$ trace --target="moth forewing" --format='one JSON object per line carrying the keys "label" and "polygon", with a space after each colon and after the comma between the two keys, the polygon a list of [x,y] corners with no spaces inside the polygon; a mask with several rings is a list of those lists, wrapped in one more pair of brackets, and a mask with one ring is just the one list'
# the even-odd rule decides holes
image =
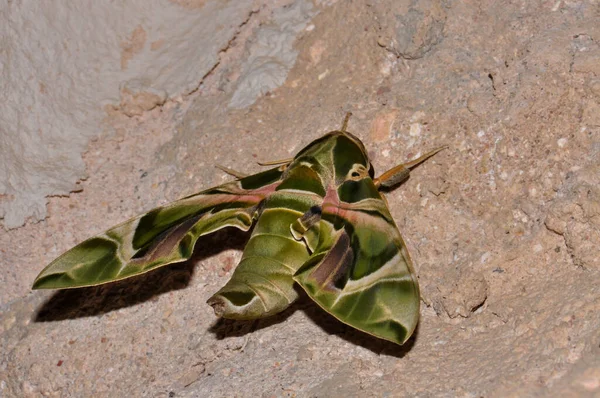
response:
{"label": "moth forewing", "polygon": [[[275,190],[281,172],[267,171],[210,189],[158,208],[131,219],[103,233],[81,243],[63,254],[44,268],[33,283],[33,289],[49,289],[83,287],[112,282],[135,276],[169,264],[185,261],[190,258],[198,238],[222,228],[232,226],[247,231],[251,226],[260,203]],[[253,189],[243,189],[244,184],[253,186]]]}

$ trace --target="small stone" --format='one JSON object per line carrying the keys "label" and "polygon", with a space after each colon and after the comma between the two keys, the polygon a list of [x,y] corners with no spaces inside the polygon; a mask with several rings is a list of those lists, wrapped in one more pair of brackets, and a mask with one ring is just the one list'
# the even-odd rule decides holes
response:
{"label": "small stone", "polygon": [[313,64],[317,64],[320,62],[322,55],[325,52],[326,48],[324,41],[318,40],[309,48],[309,53],[312,65]]}
{"label": "small stone", "polygon": [[300,361],[309,361],[313,359],[314,355],[312,348],[314,347],[307,345],[300,348],[297,353],[297,360]]}
{"label": "small stone", "polygon": [[600,391],[600,368],[596,367],[597,368],[591,368],[585,371],[584,375],[577,382],[586,390],[592,392],[596,391]]}
{"label": "small stone", "polygon": [[146,112],[151,110],[156,107],[164,104],[168,94],[163,90],[151,90],[144,87],[142,83],[133,81],[127,83],[121,90],[121,100],[120,107],[124,114],[130,117],[135,116],[139,116]]}
{"label": "small stone", "polygon": [[531,187],[530,189],[529,187],[529,195],[532,197],[536,197],[537,195],[537,189],[535,187]]}
{"label": "small stone", "polygon": [[425,112],[421,111],[416,111],[410,118],[410,123],[414,123],[419,122],[424,119],[425,115],[426,115]]}
{"label": "small stone", "polygon": [[230,376],[232,372],[232,368],[231,368],[227,367],[229,368],[224,368],[221,370],[221,374],[225,377],[229,377]]}
{"label": "small stone", "polygon": [[391,137],[393,126],[395,120],[397,115],[396,111],[388,111],[377,114],[371,125],[370,134],[371,139],[376,142],[380,142],[387,141]]}
{"label": "small stone", "polygon": [[565,147],[565,144],[566,146],[568,140],[565,138],[561,138],[557,140],[557,145],[561,148]]}
{"label": "small stone", "polygon": [[413,123],[412,125],[411,123],[409,135],[415,137],[420,135],[423,127],[420,123]]}
{"label": "small stone", "polygon": [[600,126],[600,104],[595,101],[585,101],[584,108],[582,117],[582,121],[585,125],[592,126]]}

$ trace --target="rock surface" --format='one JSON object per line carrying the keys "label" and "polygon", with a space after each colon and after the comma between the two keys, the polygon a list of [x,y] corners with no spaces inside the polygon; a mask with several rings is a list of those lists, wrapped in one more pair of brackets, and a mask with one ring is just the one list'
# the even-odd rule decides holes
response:
{"label": "rock surface", "polygon": [[106,128],[100,124],[106,114],[105,109],[118,109],[129,116],[138,115],[163,104],[167,98],[176,98],[197,90],[202,80],[219,62],[219,54],[250,16],[255,5],[253,0],[244,0],[231,3],[214,0],[179,4],[165,0],[132,0],[125,2],[100,2],[92,0],[83,0],[76,2],[7,2],[0,6],[0,15],[5,22],[0,26],[2,62],[0,70],[0,87],[4,98],[0,113],[0,193],[0,215],[4,227],[13,228],[23,225],[27,217],[36,222],[46,218],[47,195],[64,195],[80,189],[75,183],[85,176],[85,167],[81,155],[90,139],[99,135]]}
{"label": "rock surface", "polygon": [[[280,7],[298,7],[300,0],[259,5],[220,55],[220,62],[203,80],[199,90],[175,100],[165,97],[155,109],[112,113],[108,121],[116,132],[91,142],[84,157],[89,176],[77,194],[49,200],[49,217],[43,222],[0,233],[0,396],[163,396],[167,397],[277,396],[322,397],[337,396],[591,396],[600,394],[600,269],[598,259],[600,196],[599,186],[600,142],[600,26],[598,1],[459,2],[433,1],[316,1],[293,45],[298,57],[281,87],[270,90],[244,109],[227,107],[248,70],[246,62],[263,27],[273,27],[273,13]],[[29,292],[29,286],[43,265],[78,242],[140,212],[230,179],[212,167],[216,163],[252,173],[260,170],[255,161],[289,158],[308,142],[339,126],[346,110],[354,112],[348,129],[364,141],[379,172],[445,143],[450,147],[414,170],[407,182],[387,195],[390,208],[405,239],[419,275],[423,302],[420,325],[414,337],[402,348],[370,337],[340,324],[304,298],[280,315],[253,322],[216,320],[205,300],[226,282],[241,255],[246,235],[225,229],[202,241],[192,261],[111,285],[58,292]]]}

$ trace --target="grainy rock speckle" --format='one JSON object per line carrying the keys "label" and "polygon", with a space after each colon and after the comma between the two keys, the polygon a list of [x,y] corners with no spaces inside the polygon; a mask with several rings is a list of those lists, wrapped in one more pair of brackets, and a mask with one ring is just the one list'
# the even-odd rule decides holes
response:
{"label": "grainy rock speckle", "polygon": [[[389,1],[316,2],[319,12],[294,44],[299,56],[285,83],[244,110],[227,110],[243,58],[244,42],[256,27],[251,19],[198,92],[132,118],[113,114],[116,133],[91,143],[85,159],[90,177],[81,183],[82,191],[69,197],[51,198],[47,221],[0,234],[0,260],[3,272],[14,273],[18,288],[3,296],[0,318],[0,396],[151,396],[155,397],[292,396],[590,396],[600,394],[600,268],[598,264],[599,163],[600,147],[598,45],[600,34],[597,1],[457,2],[417,0],[399,17],[402,8]],[[304,298],[280,315],[253,322],[218,321],[204,301],[227,281],[247,238],[237,231],[221,231],[201,244],[192,261],[111,285],[61,292],[28,292],[28,286],[45,263],[83,239],[142,211],[228,179],[212,167],[216,163],[251,173],[260,170],[255,161],[287,158],[321,134],[338,127],[346,110],[354,113],[348,129],[363,139],[379,172],[443,144],[450,147],[414,170],[407,182],[387,195],[390,208],[407,243],[419,275],[424,303],[416,336],[401,347],[372,338],[339,323]],[[411,28],[411,33],[399,32],[395,21]],[[252,18],[266,18],[259,10]]]}

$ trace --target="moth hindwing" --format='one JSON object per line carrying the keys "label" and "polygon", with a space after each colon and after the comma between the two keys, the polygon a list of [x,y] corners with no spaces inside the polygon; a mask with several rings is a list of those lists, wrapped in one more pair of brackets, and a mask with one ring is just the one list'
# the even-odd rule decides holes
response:
{"label": "moth hindwing", "polygon": [[408,177],[410,168],[436,153],[440,148],[406,164],[397,166],[376,178],[363,143],[345,130],[349,114],[342,128],[313,141],[296,155],[279,166],[257,174],[246,176],[239,172],[236,180],[182,199],[127,221],[81,243],[59,257],[42,270],[33,285],[33,289],[82,287],[112,282],[147,272],[159,267],[189,259],[199,238],[230,225],[247,232],[254,225],[240,262],[229,281],[207,301],[218,316],[237,319],[255,319],[281,312],[299,297],[293,285],[297,282],[319,306],[342,322],[377,337],[402,344],[412,335],[419,318],[419,288],[409,254],[379,189],[392,187]]}

